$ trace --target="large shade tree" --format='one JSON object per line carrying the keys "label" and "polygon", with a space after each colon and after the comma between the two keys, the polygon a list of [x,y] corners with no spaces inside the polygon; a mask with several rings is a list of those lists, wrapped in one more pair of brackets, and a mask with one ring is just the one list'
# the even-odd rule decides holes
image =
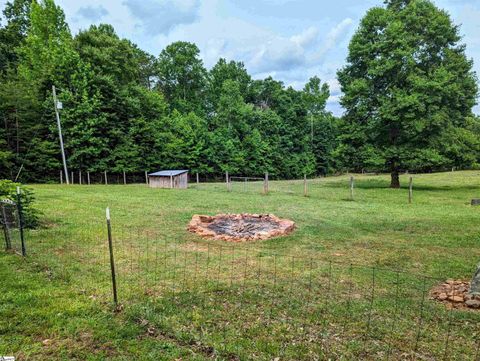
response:
{"label": "large shade tree", "polygon": [[[391,172],[391,188],[400,187],[399,172],[406,170],[431,170],[454,165],[455,159],[445,150],[452,149],[450,142],[462,143],[471,141],[471,132],[468,124],[477,95],[476,77],[472,70],[472,61],[465,56],[465,46],[460,43],[459,27],[453,24],[447,12],[439,9],[429,0],[388,0],[385,7],[375,7],[368,11],[350,42],[347,65],[337,73],[344,95],[341,101],[346,110],[343,124],[342,149],[345,157],[358,167],[380,165]],[[453,133],[455,137],[445,136]]]}

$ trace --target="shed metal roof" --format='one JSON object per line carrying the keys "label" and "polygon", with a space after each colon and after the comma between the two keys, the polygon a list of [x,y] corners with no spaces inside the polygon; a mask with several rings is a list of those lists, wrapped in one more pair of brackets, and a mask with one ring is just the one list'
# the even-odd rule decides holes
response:
{"label": "shed metal roof", "polygon": [[149,176],[174,176],[182,174],[188,172],[188,170],[161,170],[163,171],[153,172],[155,173],[150,173]]}

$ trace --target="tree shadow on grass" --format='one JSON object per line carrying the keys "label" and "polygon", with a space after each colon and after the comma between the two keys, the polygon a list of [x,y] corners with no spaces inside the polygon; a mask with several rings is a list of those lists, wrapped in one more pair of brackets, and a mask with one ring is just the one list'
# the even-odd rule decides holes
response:
{"label": "tree shadow on grass", "polygon": [[[444,192],[442,191],[463,190],[480,190],[480,181],[478,186],[474,184],[462,185],[439,185],[415,184],[415,178],[413,181],[413,190],[433,191]],[[359,180],[356,179],[354,185],[355,189],[390,189],[390,181],[388,180],[377,179]],[[336,181],[327,183],[325,186],[332,188],[341,188],[348,189],[350,186],[349,180],[344,180],[342,181]],[[402,181],[400,189],[408,190],[409,185],[408,181]]]}

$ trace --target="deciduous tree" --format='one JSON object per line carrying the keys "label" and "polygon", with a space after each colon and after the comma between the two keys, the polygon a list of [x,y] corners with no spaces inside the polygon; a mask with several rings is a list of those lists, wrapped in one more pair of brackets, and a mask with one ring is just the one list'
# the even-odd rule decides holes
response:
{"label": "deciduous tree", "polygon": [[367,12],[350,43],[347,64],[337,73],[344,95],[340,103],[346,108],[342,139],[348,157],[354,158],[353,164],[364,165],[381,162],[391,172],[391,188],[400,187],[399,172],[403,170],[414,169],[420,165],[429,163],[432,169],[440,169],[452,163],[443,143],[447,134],[455,134],[456,138],[465,136],[461,130],[465,128],[475,102],[477,91],[476,79],[472,69],[472,61],[465,56],[465,46],[460,42],[459,27],[453,24],[448,13],[437,8],[430,0],[388,0],[385,7],[375,7]]}

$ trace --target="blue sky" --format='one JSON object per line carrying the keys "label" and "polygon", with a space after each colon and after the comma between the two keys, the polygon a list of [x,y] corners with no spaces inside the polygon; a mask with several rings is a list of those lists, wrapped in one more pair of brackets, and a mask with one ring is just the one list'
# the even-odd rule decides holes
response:
{"label": "blue sky", "polygon": [[[263,78],[270,75],[300,90],[309,78],[314,75],[329,83],[332,93],[327,107],[337,115],[343,112],[337,101],[341,95],[335,72],[345,63],[348,43],[361,18],[369,7],[383,4],[383,0],[338,0],[332,1],[310,0],[106,0],[56,0],[64,10],[71,29],[74,34],[90,25],[104,22],[112,24],[120,36],[130,39],[143,49],[157,56],[164,47],[174,41],[181,40],[194,42],[199,46],[205,66],[210,69],[220,57],[242,61],[254,78]],[[480,0],[434,0],[436,4],[450,13],[455,23],[461,25],[461,33],[467,46],[467,55],[474,60],[476,73],[480,74]],[[0,8],[5,4],[5,0],[0,0]],[[476,106],[475,112],[480,114],[480,107]]]}

